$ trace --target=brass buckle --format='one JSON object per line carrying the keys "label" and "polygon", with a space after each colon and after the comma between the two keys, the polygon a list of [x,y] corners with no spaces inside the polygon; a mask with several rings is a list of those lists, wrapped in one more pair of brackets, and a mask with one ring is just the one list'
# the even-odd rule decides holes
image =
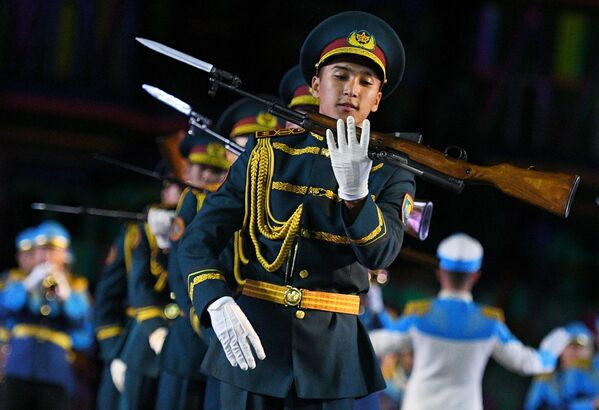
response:
{"label": "brass buckle", "polygon": [[287,285],[286,288],[283,298],[285,303],[285,306],[290,306],[292,307],[299,306],[301,302],[302,296],[302,295],[301,291],[297,288]]}
{"label": "brass buckle", "polygon": [[180,314],[181,312],[179,306],[175,303],[169,303],[164,309],[164,314],[167,319],[172,320],[176,319]]}

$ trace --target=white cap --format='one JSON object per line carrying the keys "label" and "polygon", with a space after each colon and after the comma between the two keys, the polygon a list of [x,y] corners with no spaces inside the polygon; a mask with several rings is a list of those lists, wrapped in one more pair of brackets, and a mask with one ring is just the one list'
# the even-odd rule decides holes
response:
{"label": "white cap", "polygon": [[473,273],[479,271],[482,264],[483,252],[483,248],[480,242],[464,233],[456,233],[441,241],[437,249],[437,255],[440,261],[439,265],[441,269],[449,271],[467,273]]}

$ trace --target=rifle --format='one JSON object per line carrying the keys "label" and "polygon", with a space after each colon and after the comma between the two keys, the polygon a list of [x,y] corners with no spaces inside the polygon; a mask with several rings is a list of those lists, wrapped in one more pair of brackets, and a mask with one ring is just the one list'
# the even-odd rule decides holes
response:
{"label": "rifle", "polygon": [[[392,134],[387,134],[371,131],[370,135],[369,154],[371,158],[385,161],[411,172],[425,180],[457,193],[461,192],[466,184],[484,184],[494,186],[506,194],[565,218],[569,215],[573,199],[580,180],[579,176],[565,173],[548,171],[537,171],[534,167],[520,168],[507,163],[488,166],[475,165],[467,162],[464,150],[460,149],[457,158],[452,157],[448,149],[443,152],[421,145],[408,139],[397,138]],[[156,42],[141,38],[136,38],[140,43],[153,50],[210,73],[210,84],[209,95],[214,96],[220,86],[239,95],[253,99],[264,104],[270,113],[287,121],[292,122],[309,131],[322,135],[329,129],[335,133],[337,120],[319,113],[303,113],[240,89],[242,82],[238,76],[217,68],[213,65]],[[276,132],[271,136],[277,136]]]}
{"label": "rifle", "polygon": [[[217,139],[225,144],[225,148],[237,156],[244,152],[245,148],[237,144],[233,141],[208,128],[208,124],[202,120],[204,117],[192,109],[190,105],[186,103],[174,96],[156,87],[145,84],[142,87],[152,96],[188,116],[191,126],[188,134],[194,134],[195,127],[200,129]],[[433,208],[433,202],[416,200],[406,223],[406,233],[423,242],[428,236],[429,229]],[[419,134],[412,136],[411,134],[410,138],[420,138]],[[186,107],[183,111],[180,107]]]}
{"label": "rifle", "polygon": [[146,216],[144,213],[140,213],[118,210],[111,210],[79,206],[69,206],[36,202],[31,204],[31,209],[42,211],[49,211],[81,215],[86,215],[108,217],[142,221],[146,221]]}

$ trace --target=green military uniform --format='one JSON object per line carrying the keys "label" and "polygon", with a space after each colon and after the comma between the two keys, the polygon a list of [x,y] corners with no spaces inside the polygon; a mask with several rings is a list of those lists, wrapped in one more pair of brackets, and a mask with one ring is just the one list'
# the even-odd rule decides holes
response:
{"label": "green military uniform", "polygon": [[97,396],[97,408],[109,410],[118,408],[120,394],[114,385],[111,375],[110,368],[111,362],[119,357],[132,325],[132,310],[129,306],[127,295],[127,284],[131,263],[131,256],[134,244],[138,239],[138,227],[134,224],[128,224],[121,229],[110,250],[100,277],[96,285],[94,317],[96,336],[98,342],[100,359],[105,363]]}
{"label": "green military uniform", "polygon": [[[181,314],[173,320],[161,354],[161,368],[156,408],[163,409],[197,408],[203,406],[206,378],[200,371],[201,362],[207,349],[207,343],[204,339],[205,335],[200,334],[199,322],[187,293],[186,282],[181,272],[177,258],[179,241],[187,226],[195,216],[202,205],[206,196],[204,191],[188,188],[182,193],[171,229],[168,268],[168,282]],[[180,153],[192,164],[200,164],[214,167],[226,171],[230,165],[225,156],[225,148],[201,130],[193,129],[194,135],[188,134],[180,145]],[[232,260],[231,254],[228,259]]]}
{"label": "green military uniform", "polygon": [[160,358],[151,348],[148,340],[153,331],[161,327],[169,327],[169,320],[166,316],[167,306],[173,302],[167,280],[167,266],[168,254],[159,248],[155,236],[147,223],[138,223],[132,235],[133,248],[131,255],[131,269],[128,284],[128,297],[130,305],[135,309],[135,319],[121,353],[121,358],[127,365],[124,396],[121,404],[123,408],[130,409],[153,408],[155,402],[158,379],[160,368]]}
{"label": "green military uniform", "polygon": [[[218,257],[232,233],[241,229],[240,249],[245,285],[237,303],[259,336],[267,356],[248,372],[231,366],[218,340],[211,341],[202,369],[223,382],[223,392],[246,391],[247,404],[267,407],[272,404],[269,397],[291,399],[296,404],[339,402],[341,406],[352,406],[346,399],[363,396],[384,388],[384,381],[365,329],[358,319],[359,295],[368,291],[368,269],[384,268],[392,263],[401,248],[404,228],[415,188],[413,175],[392,166],[374,163],[368,180],[369,193],[360,212],[352,220],[337,193],[338,185],[332,169],[325,138],[301,129],[287,129],[257,133],[258,138],[250,140],[245,152],[232,167],[227,180],[217,192],[207,197],[203,207],[186,231],[179,249],[181,268],[188,273],[188,289],[196,311],[204,325],[210,325],[210,317],[206,311],[212,302],[231,293],[225,281],[227,273],[219,264]],[[364,13],[352,12],[337,15],[319,25],[309,36],[302,51],[302,59],[309,55],[311,71],[304,79],[309,82],[322,50],[340,38],[343,42],[329,50],[329,55],[353,53],[371,58],[370,54],[385,52],[383,69],[389,91],[396,86],[403,70],[403,51],[398,37],[388,25],[374,16]],[[357,38],[366,41],[366,48],[351,44]]]}

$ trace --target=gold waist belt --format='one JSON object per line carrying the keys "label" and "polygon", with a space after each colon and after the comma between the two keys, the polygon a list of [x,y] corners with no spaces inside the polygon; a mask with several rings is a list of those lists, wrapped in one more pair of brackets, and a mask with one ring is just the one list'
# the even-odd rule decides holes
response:
{"label": "gold waist belt", "polygon": [[309,309],[340,313],[358,315],[360,303],[360,298],[356,295],[348,295],[329,292],[315,291],[300,289],[290,286],[283,286],[255,280],[247,279],[241,293],[246,296],[288,306],[292,306],[301,309]]}

